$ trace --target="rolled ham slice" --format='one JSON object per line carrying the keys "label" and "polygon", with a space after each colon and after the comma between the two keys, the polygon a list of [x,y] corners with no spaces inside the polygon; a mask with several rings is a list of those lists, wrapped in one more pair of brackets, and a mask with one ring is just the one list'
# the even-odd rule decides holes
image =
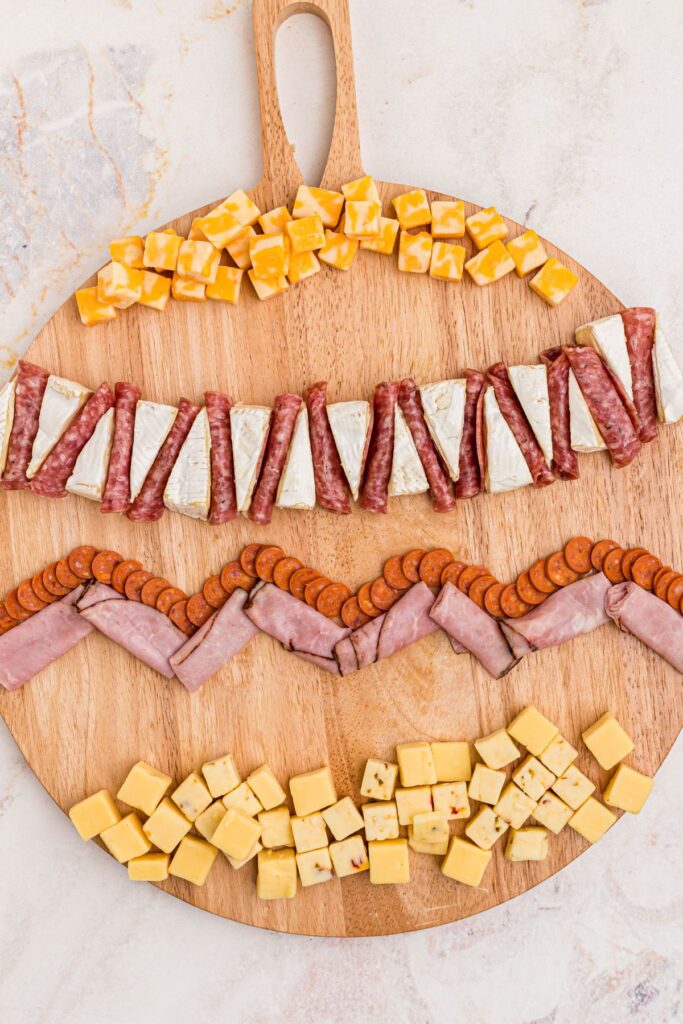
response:
{"label": "rolled ham slice", "polygon": [[557,347],[541,352],[541,361],[546,364],[553,450],[552,470],[563,479],[575,479],[579,477],[579,466],[578,457],[571,445],[571,433],[569,399],[569,360],[561,348]]}
{"label": "rolled ham slice", "polygon": [[105,381],[90,397],[76,418],[55,445],[31,481],[31,489],[41,496],[55,498],[67,496],[66,485],[73,471],[80,453],[90,439],[99,421],[110,408],[114,407],[115,400],[108,385]]}
{"label": "rolled ham slice", "polygon": [[338,673],[338,666],[334,654],[335,645],[348,636],[352,630],[340,626],[314,609],[273,584],[268,583],[251,595],[251,599],[244,612],[256,627],[279,641],[285,649],[333,673]]}
{"label": "rolled ham slice", "polygon": [[358,662],[353,644],[350,637],[339,642],[335,647],[335,652],[340,674],[344,676],[355,672],[358,668]]}
{"label": "rolled ham slice", "polygon": [[652,593],[643,589],[633,582],[624,582],[608,588],[605,598],[605,608],[607,616],[614,621],[621,630],[632,634],[657,653],[676,669],[679,673],[683,673],[683,616],[666,602],[659,599]]}
{"label": "rolled ham slice", "polygon": [[127,511],[130,506],[130,471],[134,434],[134,429],[137,404],[141,394],[140,389],[128,382],[120,381],[115,384],[115,426],[107,478],[100,511],[104,513]]}
{"label": "rolled ham slice", "polygon": [[647,307],[634,307],[621,311],[632,376],[633,400],[638,420],[638,436],[642,442],[650,442],[657,434],[657,415],[653,361],[653,352],[655,333],[655,309]]}
{"label": "rolled ham slice", "polygon": [[437,631],[439,627],[431,618],[429,613],[434,603],[434,595],[424,582],[420,582],[407,591],[387,612],[377,617],[351,633],[349,637],[337,644],[335,651],[341,674],[346,675],[358,668],[366,667],[401,650],[420,639]]}
{"label": "rolled ham slice", "polygon": [[482,412],[481,400],[484,387],[484,376],[476,370],[465,369],[466,393],[463,430],[460,448],[459,477],[455,485],[455,498],[470,498],[476,496],[481,489],[482,471],[482,426],[481,422]]}
{"label": "rolled ham slice", "polygon": [[260,475],[248,512],[249,518],[260,524],[270,524],[279,482],[284,468],[296,420],[302,404],[300,396],[286,393],[276,396],[270,430]]}
{"label": "rolled ham slice", "polygon": [[393,459],[394,439],[395,409],[400,385],[396,382],[382,382],[376,386],[373,401],[373,425],[366,464],[360,506],[372,512],[386,513],[388,509],[388,489]]}
{"label": "rolled ham slice", "polygon": [[449,512],[455,507],[456,501],[450,486],[450,480],[442,465],[440,458],[426,424],[419,388],[412,378],[406,378],[401,383],[398,397],[398,401],[414,442],[428,481],[435,512]]}
{"label": "rolled ham slice", "polygon": [[9,440],[6,463],[0,485],[5,489],[22,489],[28,487],[30,483],[26,474],[31,458],[33,443],[38,431],[40,410],[49,375],[47,371],[27,361],[20,360],[18,366],[15,395],[14,418]]}
{"label": "rolled ham slice", "polygon": [[517,663],[519,659],[513,653],[496,621],[454,586],[447,582],[442,588],[431,610],[431,618],[451,637],[477,658],[488,672],[495,678],[500,678],[507,674]]}
{"label": "rolled ham slice", "polygon": [[250,594],[245,590],[237,589],[220,609],[174,654],[170,657],[169,662],[177,677],[190,693],[194,693],[216,672],[245,646],[260,631],[243,611]]}
{"label": "rolled ham slice", "polygon": [[487,371],[487,378],[495,393],[499,408],[513,435],[524,457],[535,487],[543,487],[553,483],[555,476],[546,462],[540,445],[529,423],[518,398],[510,382],[508,372],[503,363],[497,363]]}
{"label": "rolled ham slice", "polygon": [[564,350],[589,409],[608,448],[614,464],[619,467],[626,466],[637,456],[642,446],[634,428],[632,420],[611,374],[609,373],[595,349],[585,346],[566,346]]}
{"label": "rolled ham slice", "polygon": [[210,391],[204,394],[211,439],[210,461],[211,469],[211,499],[208,522],[214,525],[220,525],[237,516],[237,507],[234,466],[231,435],[230,409],[234,403],[230,396],[216,392]]}
{"label": "rolled ham slice", "polygon": [[374,663],[377,659],[377,651],[380,633],[386,617],[386,613],[382,613],[363,626],[352,632],[349,638],[355,652],[357,668],[363,668]]}
{"label": "rolled ham slice", "polygon": [[557,591],[526,615],[515,619],[505,619],[504,624],[508,630],[521,636],[534,650],[556,646],[603,625],[609,621],[605,608],[605,596],[611,585],[604,573],[598,573],[582,579]]}

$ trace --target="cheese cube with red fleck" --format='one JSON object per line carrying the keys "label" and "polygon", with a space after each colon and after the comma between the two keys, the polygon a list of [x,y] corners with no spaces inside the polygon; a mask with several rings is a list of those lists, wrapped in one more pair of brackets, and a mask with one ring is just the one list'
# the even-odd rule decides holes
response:
{"label": "cheese cube with red fleck", "polygon": [[285,226],[286,233],[290,243],[292,253],[297,255],[322,248],[325,243],[325,232],[322,219],[316,214],[288,222]]}
{"label": "cheese cube with red fleck", "polygon": [[349,237],[361,240],[365,238],[374,238],[379,236],[381,228],[381,205],[377,202],[372,202],[353,200],[348,200],[346,204],[344,213],[345,219],[344,233]]}
{"label": "cheese cube with red fleck", "polygon": [[174,272],[172,279],[171,290],[173,298],[180,301],[197,302],[203,302],[206,298],[206,285],[181,276]]}
{"label": "cheese cube with red fleck", "polygon": [[342,193],[347,201],[358,201],[380,203],[381,201],[376,185],[372,176],[367,175],[360,178],[342,185]]}
{"label": "cheese cube with red fleck", "polygon": [[136,269],[142,269],[144,266],[143,260],[144,244],[144,239],[139,236],[126,236],[111,241],[109,248],[111,260]]}
{"label": "cheese cube with red fleck", "polygon": [[289,253],[287,241],[284,235],[282,233],[269,235],[258,235],[250,241],[250,256],[253,268],[251,274],[261,281],[269,281],[277,279],[285,275],[288,271]]}
{"label": "cheese cube with red fleck", "polygon": [[349,270],[354,259],[359,245],[357,240],[348,238],[346,235],[325,230],[325,245],[319,252],[319,259],[336,269],[345,271]]}
{"label": "cheese cube with red fleck", "polygon": [[214,283],[220,260],[220,251],[207,241],[195,240],[182,240],[179,250],[176,271],[181,276],[205,284]]}
{"label": "cheese cube with red fleck", "polygon": [[366,846],[361,836],[353,835],[346,839],[329,845],[329,854],[337,877],[345,877],[368,870],[369,864]]}
{"label": "cheese cube with red fleck", "polygon": [[578,283],[578,276],[554,258],[550,258],[530,282],[530,288],[551,306],[556,306],[565,299]]}
{"label": "cheese cube with red fleck", "polygon": [[125,309],[139,300],[142,288],[142,272],[120,263],[111,262],[99,271],[97,279],[98,295],[101,302],[112,304],[118,308]]}
{"label": "cheese cube with red fleck", "polygon": [[393,252],[399,228],[399,224],[398,220],[391,218],[380,217],[380,231],[378,236],[374,238],[370,238],[361,240],[360,245],[361,249],[375,252],[386,255],[391,255]]}
{"label": "cheese cube with red fleck", "polygon": [[148,270],[142,270],[142,287],[138,304],[146,306],[161,311],[165,309],[169,301],[171,289],[171,278]]}
{"label": "cheese cube with red fleck", "polygon": [[324,228],[334,228],[338,223],[341,215],[344,202],[344,197],[342,193],[326,189],[302,185],[298,189],[293,209],[293,217],[297,219],[317,215],[321,218]]}
{"label": "cheese cube with red fleck", "polygon": [[78,310],[81,321],[85,326],[91,326],[114,319],[117,315],[116,309],[112,304],[103,302],[99,298],[97,285],[75,291],[75,296]]}
{"label": "cheese cube with red fleck", "polygon": [[488,248],[484,249],[465,263],[465,267],[475,284],[482,286],[490,284],[500,279],[515,269],[515,264],[502,242],[498,240],[493,242]]}
{"label": "cheese cube with red fleck", "polygon": [[516,273],[519,277],[523,277],[544,264],[547,260],[548,256],[536,232],[530,229],[507,243],[506,247],[515,264]]}
{"label": "cheese cube with red fleck", "polygon": [[276,234],[284,232],[286,224],[292,220],[292,216],[286,206],[281,206],[264,213],[258,218],[258,222],[262,230],[263,234]]}
{"label": "cheese cube with red fleck", "polygon": [[431,787],[433,806],[435,811],[446,813],[449,820],[453,820],[470,817],[470,807],[466,781],[435,784]]}
{"label": "cheese cube with red fleck", "polygon": [[329,849],[325,848],[296,854],[296,862],[302,886],[306,887],[324,882],[332,879],[334,875]]}
{"label": "cheese cube with red fleck", "polygon": [[320,264],[314,252],[306,252],[297,254],[290,254],[289,263],[288,277],[290,284],[296,284],[312,276],[321,270]]}
{"label": "cheese cube with red fleck", "polygon": [[416,189],[396,196],[391,201],[402,229],[407,230],[431,224],[432,215],[427,195],[423,189]]}
{"label": "cheese cube with red fleck", "polygon": [[146,236],[143,257],[144,267],[160,270],[175,271],[177,262],[179,248],[183,239],[176,234],[165,231],[163,232],[151,232]]}
{"label": "cheese cube with red fleck", "polygon": [[436,240],[433,242],[429,273],[432,278],[458,283],[462,280],[466,251],[463,246]]}
{"label": "cheese cube with red fleck", "polygon": [[225,248],[232,259],[240,269],[244,270],[249,269],[252,265],[250,250],[252,241],[258,237],[256,232],[253,227],[249,226],[235,239],[227,244]]}
{"label": "cheese cube with red fleck", "polygon": [[286,277],[282,276],[268,280],[261,280],[255,276],[253,269],[249,269],[248,275],[260,300],[264,301],[288,289],[289,285]]}
{"label": "cheese cube with red fleck", "polygon": [[432,201],[431,206],[431,234],[436,239],[442,239],[463,238],[465,234],[465,219],[464,202],[460,199],[450,201]]}
{"label": "cheese cube with red fleck", "polygon": [[416,234],[411,234],[403,229],[400,233],[398,267],[400,271],[415,273],[427,273],[430,267],[432,252],[432,239],[430,233],[422,231]]}
{"label": "cheese cube with red fleck", "polygon": [[225,301],[236,305],[239,299],[242,278],[244,272],[240,269],[227,266],[218,266],[215,282],[206,286],[206,298],[214,300]]}
{"label": "cheese cube with red fleck", "polygon": [[467,231],[479,250],[484,249],[497,240],[501,240],[507,236],[508,230],[502,218],[494,207],[490,207],[481,210],[467,218],[465,222]]}

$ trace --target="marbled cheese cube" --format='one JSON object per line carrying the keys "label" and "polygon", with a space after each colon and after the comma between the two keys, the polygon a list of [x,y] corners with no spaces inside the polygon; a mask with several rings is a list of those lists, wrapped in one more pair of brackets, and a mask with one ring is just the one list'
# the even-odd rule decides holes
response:
{"label": "marbled cheese cube", "polygon": [[317,215],[321,220],[325,228],[334,228],[338,223],[344,203],[344,197],[342,193],[320,188],[303,185],[298,188],[293,209],[293,218],[299,219]]}
{"label": "marbled cheese cube", "polygon": [[514,262],[517,275],[523,277],[544,264],[547,260],[548,256],[536,232],[530,229],[519,236],[509,241],[506,245],[507,250]]}
{"label": "marbled cheese cube", "polygon": [[514,739],[525,747],[529,753],[538,756],[558,734],[558,728],[545,717],[533,706],[528,706],[519,713],[508,726],[507,731]]}
{"label": "marbled cheese cube", "polygon": [[196,829],[206,840],[210,841],[218,825],[227,812],[227,810],[221,800],[217,800],[195,818],[194,825]]}
{"label": "marbled cheese cube", "polygon": [[289,261],[289,250],[284,234],[274,234],[272,235],[257,235],[250,241],[250,256],[252,264],[252,270],[249,275],[266,282],[279,279],[287,273]]}
{"label": "marbled cheese cube", "polygon": [[415,837],[413,825],[407,827],[408,837],[408,844],[411,849],[418,853],[441,856],[443,856],[447,853],[450,839],[450,832],[445,838],[432,842],[426,842]]}
{"label": "marbled cheese cube", "polygon": [[260,802],[245,781],[236,787],[228,792],[223,798],[224,806],[228,809],[235,808],[250,816],[254,816],[260,812],[263,808]]}
{"label": "marbled cheese cube", "polygon": [[378,190],[372,176],[367,175],[360,178],[342,185],[342,193],[347,201],[361,201],[379,203],[381,202]]}
{"label": "marbled cheese cube", "polygon": [[121,263],[133,268],[140,270],[144,267],[143,257],[144,249],[144,239],[139,236],[128,236],[111,240],[109,247],[110,255],[113,262]]}
{"label": "marbled cheese cube", "polygon": [[501,240],[507,236],[508,230],[502,218],[494,207],[490,207],[481,210],[467,218],[465,222],[467,232],[470,236],[479,250],[483,250],[494,242]]}
{"label": "marbled cheese cube", "polygon": [[143,761],[139,761],[132,767],[117,794],[119,800],[140,811],[149,817],[154,811],[172,783],[172,778]]}
{"label": "marbled cheese cube", "polygon": [[406,787],[430,785],[437,783],[436,771],[430,743],[418,741],[409,743],[397,744],[396,750],[402,786]]}
{"label": "marbled cheese cube", "polygon": [[611,713],[607,712],[592,725],[582,733],[582,740],[604,770],[609,770],[631,753],[634,748],[633,742],[617,720]]}
{"label": "marbled cheese cube", "polygon": [[498,800],[506,779],[505,773],[501,771],[495,771],[481,764],[477,763],[474,768],[471,780],[468,787],[469,798],[484,803],[494,805]]}
{"label": "marbled cheese cube", "polygon": [[285,802],[286,794],[268,765],[264,764],[248,775],[246,782],[257,797],[265,810],[269,810],[276,807]]}
{"label": "marbled cheese cube", "polygon": [[214,832],[211,843],[228,856],[241,860],[248,856],[254,845],[261,838],[262,828],[261,824],[252,817],[235,808],[229,808]]}
{"label": "marbled cheese cube", "polygon": [[254,225],[258,220],[261,215],[261,211],[257,206],[242,189],[238,189],[227,198],[220,204],[223,209],[232,215],[245,227]]}
{"label": "marbled cheese cube", "polygon": [[75,296],[80,319],[83,325],[90,326],[115,319],[117,315],[117,309],[111,304],[101,302],[99,298],[98,287],[94,286],[77,290]]}
{"label": "marbled cheese cube", "polygon": [[543,765],[557,776],[563,774],[578,756],[578,751],[559,733],[555,737],[548,745],[538,756]]}
{"label": "marbled cheese cube", "polygon": [[263,829],[259,840],[265,848],[270,848],[290,847],[295,846],[290,813],[287,807],[276,807],[270,810],[261,811],[258,816],[258,821]]}
{"label": "marbled cheese cube", "polygon": [[364,821],[365,834],[368,840],[383,840],[397,838],[399,834],[399,822],[396,803],[392,801],[371,803],[362,805],[361,809]]}
{"label": "marbled cheese cube", "polygon": [[435,240],[433,244],[429,272],[432,278],[458,283],[462,280],[466,251],[463,246]]}
{"label": "marbled cheese cube", "polygon": [[318,254],[320,260],[339,270],[348,271],[355,257],[359,243],[356,239],[349,239],[346,235],[325,230],[325,244]]}
{"label": "marbled cheese cube", "polygon": [[261,280],[255,276],[253,269],[248,271],[248,275],[259,299],[264,301],[281,293],[288,289],[289,284],[285,276],[267,281]]}
{"label": "marbled cheese cube", "polygon": [[143,254],[143,263],[145,267],[157,270],[175,271],[177,263],[178,254],[182,239],[179,235],[163,232],[151,232],[146,236]]}
{"label": "marbled cheese cube", "polygon": [[204,284],[210,284],[214,282],[220,261],[220,251],[207,241],[188,240],[182,241],[179,249],[176,270],[179,275]]}
{"label": "marbled cheese cube", "polygon": [[569,820],[568,824],[591,844],[595,843],[604,835],[617,819],[615,815],[593,797],[589,797],[575,812]]}
{"label": "marbled cheese cube", "polygon": [[171,292],[171,278],[148,270],[143,270],[141,294],[138,300],[138,304],[160,311],[164,311],[168,303]]}
{"label": "marbled cheese cube", "polygon": [[198,302],[202,302],[206,300],[206,285],[181,276],[174,272],[172,279],[171,288],[171,292],[174,299],[179,301]]}
{"label": "marbled cheese cube", "polygon": [[364,824],[362,816],[351,798],[346,796],[321,812],[325,823],[335,839],[339,841],[362,829]]}
{"label": "marbled cheese cube", "polygon": [[489,247],[480,252],[465,263],[465,267],[475,284],[479,286],[485,286],[495,282],[514,270],[514,263],[502,242],[493,242]]}
{"label": "marbled cheese cube", "polygon": [[240,269],[227,266],[219,266],[217,270],[216,279],[213,284],[206,285],[206,298],[214,300],[225,301],[236,305],[239,299],[242,278],[244,272]]}
{"label": "marbled cheese cube", "polygon": [[182,839],[169,865],[169,874],[187,881],[196,886],[203,886],[218,854],[218,849],[203,839],[192,835],[188,835]]}
{"label": "marbled cheese cube", "polygon": [[212,801],[211,794],[198,773],[192,772],[177,788],[171,795],[171,799],[180,809],[188,820],[194,822],[201,813],[208,808]]}
{"label": "marbled cheese cube", "polygon": [[430,785],[407,788],[397,788],[394,795],[398,813],[399,825],[408,825],[412,823],[415,814],[427,812],[433,809]]}
{"label": "marbled cheese cube", "polygon": [[372,202],[351,200],[346,202],[345,211],[345,220],[344,233],[349,237],[361,240],[368,238],[375,238],[380,235],[381,225],[381,206],[379,202]]}
{"label": "marbled cheese cube", "polygon": [[193,218],[190,229],[188,233],[188,238],[191,240],[195,240],[208,241],[200,226],[201,218]]}
{"label": "marbled cheese cube", "polygon": [[299,254],[290,254],[288,276],[290,284],[294,285],[318,273],[321,269],[320,264],[314,252],[306,252]]}
{"label": "marbled cheese cube", "polygon": [[479,886],[492,855],[490,851],[486,851],[462,838],[455,836],[451,839],[450,847],[441,867],[441,871],[445,876],[463,884],[474,887]]}
{"label": "marbled cheese cube", "polygon": [[202,765],[201,770],[212,797],[217,798],[225,795],[237,787],[242,781],[231,754],[228,753],[220,757],[209,761]]}
{"label": "marbled cheese cube", "polygon": [[298,255],[322,248],[325,244],[325,232],[322,220],[317,214],[296,220],[291,220],[284,226],[290,243],[292,254]]}
{"label": "marbled cheese cube", "polygon": [[370,883],[375,884],[407,884],[410,879],[408,846],[406,839],[399,838],[380,841],[372,841],[368,842],[370,873]]}
{"label": "marbled cheese cube", "polygon": [[415,234],[402,230],[400,234],[399,246],[398,269],[403,272],[418,273],[427,273],[429,269],[431,260],[433,240],[428,232],[422,231]]}
{"label": "marbled cheese cube", "polygon": [[399,769],[397,764],[370,758],[366,763],[360,790],[361,795],[373,800],[389,800],[393,797]]}
{"label": "marbled cheese cube", "polygon": [[229,211],[224,204],[220,204],[205,216],[197,220],[197,227],[216,249],[224,248],[241,234],[247,225],[237,218],[234,212]]}
{"label": "marbled cheese cube", "polygon": [[391,201],[401,227],[404,231],[431,224],[432,215],[427,195],[423,189],[415,189],[394,197]]}
{"label": "marbled cheese cube", "polygon": [[521,756],[520,752],[504,728],[500,728],[492,733],[474,741],[475,748],[487,766],[497,770],[505,767]]}
{"label": "marbled cheese cube", "polygon": [[551,306],[556,306],[565,299],[578,283],[579,279],[577,275],[554,258],[549,258],[537,274],[530,280],[530,288]]}
{"label": "marbled cheese cube", "polygon": [[294,850],[289,849],[281,850],[263,850],[258,853],[257,896],[262,899],[272,899],[293,898],[297,891],[297,868]]}
{"label": "marbled cheese cube", "polygon": [[262,214],[257,220],[264,235],[282,233],[285,229],[286,224],[292,220],[292,216],[286,206],[280,206]]}
{"label": "marbled cheese cube", "polygon": [[165,853],[151,852],[128,860],[128,880],[137,881],[159,882],[167,879],[170,855]]}
{"label": "marbled cheese cube", "polygon": [[560,798],[574,810],[578,809],[591,795],[595,789],[593,782],[588,778],[575,766],[571,765],[566,772],[556,779],[551,788]]}
{"label": "marbled cheese cube", "polygon": [[529,826],[521,829],[512,829],[509,834],[505,850],[505,858],[512,862],[541,861],[546,859],[548,852],[548,832],[543,828]]}
{"label": "marbled cheese cube", "polygon": [[251,254],[250,250],[252,242],[259,237],[253,227],[248,227],[235,239],[226,245],[226,250],[239,269],[245,270],[252,266]]}
{"label": "marbled cheese cube", "polygon": [[142,289],[142,275],[140,270],[134,269],[121,263],[110,262],[98,272],[97,278],[98,296],[101,303],[109,303],[120,309],[127,308],[139,300]]}
{"label": "marbled cheese cube", "polygon": [[258,841],[257,841],[252,848],[246,857],[238,859],[225,854],[226,858],[234,870],[239,870],[260,853],[263,848],[262,844]]}
{"label": "marbled cheese cube", "polygon": [[107,790],[103,789],[71,807],[68,813],[71,820],[82,839],[86,841],[91,839],[120,822],[122,817],[111,796]]}
{"label": "marbled cheese cube", "polygon": [[164,797],[152,814],[143,825],[143,831],[152,844],[165,853],[171,853],[186,834],[190,831],[192,824],[169,798]]}
{"label": "marbled cheese cube", "polygon": [[571,808],[551,792],[546,792],[539,800],[536,807],[532,813],[532,817],[540,824],[555,834],[559,834],[569,820],[573,812]]}
{"label": "marbled cheese cube", "polygon": [[493,809],[487,806],[479,810],[465,828],[465,834],[482,849],[489,850],[495,843],[509,828],[509,823],[496,814]]}
{"label": "marbled cheese cube", "polygon": [[467,782],[440,783],[431,787],[433,807],[435,811],[447,812],[449,821],[469,817],[471,812],[467,790]]}
{"label": "marbled cheese cube", "polygon": [[295,812],[298,816],[304,816],[329,806],[337,802],[337,796],[331,771],[327,765],[318,769],[292,777],[289,783],[290,790],[294,804]]}
{"label": "marbled cheese cube", "polygon": [[391,218],[380,217],[380,230],[378,236],[374,238],[363,239],[360,243],[360,248],[365,250],[372,251],[386,255],[392,255],[399,229],[399,224],[398,220]]}
{"label": "marbled cheese cube", "polygon": [[303,816],[294,816],[291,820],[291,826],[294,842],[298,852],[305,852],[318,849],[328,845],[328,839],[325,820],[321,812],[316,812]]}
{"label": "marbled cheese cube", "polygon": [[428,844],[441,842],[449,839],[450,835],[447,812],[430,811],[414,814],[411,824],[413,837],[416,841]]}
{"label": "marbled cheese cube", "polygon": [[365,871],[369,869],[369,863],[366,846],[361,836],[353,835],[346,839],[330,844],[329,853],[337,877],[345,877]]}
{"label": "marbled cheese cube", "polygon": [[603,798],[607,804],[633,814],[638,814],[649,796],[654,783],[653,779],[621,763],[604,791]]}
{"label": "marbled cheese cube", "polygon": [[431,743],[432,754],[436,772],[437,782],[468,782],[471,778],[471,761],[469,743],[461,741],[438,741]]}
{"label": "marbled cheese cube", "polygon": [[522,763],[512,774],[512,780],[525,794],[533,800],[538,801],[541,797],[550,787],[555,780],[555,775],[550,771],[536,758],[532,755],[528,755]]}
{"label": "marbled cheese cube", "polygon": [[302,886],[306,887],[331,880],[334,876],[329,848],[324,848],[296,854],[296,861]]}
{"label": "marbled cheese cube", "polygon": [[431,232],[434,239],[442,239],[463,238],[465,234],[465,220],[464,203],[461,199],[451,201],[432,201],[431,206]]}
{"label": "marbled cheese cube", "polygon": [[514,828],[520,828],[525,822],[536,807],[537,802],[528,796],[511,781],[503,790],[500,798],[494,807],[494,812]]}
{"label": "marbled cheese cube", "polygon": [[119,863],[125,863],[131,859],[148,853],[151,848],[151,843],[143,831],[142,823],[135,812],[131,812],[117,823],[100,833],[100,837],[109,851]]}

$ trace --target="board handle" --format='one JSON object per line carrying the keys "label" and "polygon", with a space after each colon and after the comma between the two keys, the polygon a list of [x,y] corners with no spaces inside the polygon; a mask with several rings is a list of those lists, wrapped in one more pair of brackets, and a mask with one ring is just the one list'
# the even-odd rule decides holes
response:
{"label": "board handle", "polygon": [[330,149],[321,182],[321,186],[338,189],[341,184],[363,175],[360,149],[353,63],[349,9],[347,0],[253,0],[253,19],[263,150],[264,176],[272,186],[273,200],[276,205],[289,203],[303,178],[286,134],[278,96],[275,66],[275,38],[279,26],[292,15],[299,13],[311,13],[321,18],[328,26],[332,35],[336,69],[336,99],[334,123]]}

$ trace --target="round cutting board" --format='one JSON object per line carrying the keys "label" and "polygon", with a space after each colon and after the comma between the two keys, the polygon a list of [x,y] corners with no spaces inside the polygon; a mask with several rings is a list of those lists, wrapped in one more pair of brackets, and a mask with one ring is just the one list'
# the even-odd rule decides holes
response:
{"label": "round cutting board", "polygon": [[[210,758],[231,750],[243,775],[266,760],[281,780],[329,762],[340,792],[356,798],[365,758],[393,758],[395,743],[422,738],[474,739],[507,723],[524,706],[533,702],[576,746],[582,729],[609,708],[636,741],[632,763],[646,772],[655,772],[672,744],[683,716],[681,676],[634,639],[605,627],[564,647],[532,655],[501,681],[492,680],[469,656],[455,657],[443,633],[427,638],[396,657],[340,680],[288,654],[269,638],[261,635],[192,698],[178,682],[167,682],[100,635],[92,636],[15,694],[0,693],[0,712],[39,779],[63,809],[103,786],[115,792],[132,764],[142,757],[179,780]],[[575,325],[619,310],[620,302],[576,262],[550,244],[546,247],[579,274],[580,284],[557,310],[549,308],[514,274],[487,288],[448,284],[397,271],[395,259],[361,251],[348,274],[325,268],[315,278],[267,302],[259,302],[246,283],[239,305],[170,303],[164,314],[134,306],[112,323],[90,330],[81,327],[72,298],[50,320],[29,352],[29,358],[55,372],[95,387],[102,380],[135,380],[147,399],[173,403],[182,395],[199,401],[205,389],[223,389],[242,401],[270,404],[275,394],[327,378],[330,401],[370,396],[377,381],[411,375],[421,382],[455,376],[467,365],[483,369],[494,362],[535,362],[541,349],[571,341]],[[387,516],[276,511],[268,528],[241,519],[217,529],[172,513],[149,525],[101,515],[96,505],[78,498],[48,503],[24,491],[0,496],[0,588],[3,592],[81,542],[116,549],[191,592],[250,541],[277,543],[309,565],[352,586],[377,576],[386,557],[413,547],[446,546],[466,561],[483,563],[505,580],[573,535],[612,536],[625,545],[641,544],[675,566],[683,567],[683,542],[678,528],[681,430],[664,428],[630,468],[616,472],[605,454],[582,456],[580,481],[460,502],[450,515],[436,516],[427,497],[393,499]],[[410,885],[372,887],[367,874],[302,890],[293,901],[261,902],[255,897],[254,862],[237,872],[220,858],[203,889],[173,879],[161,887],[198,907],[250,925],[317,935],[371,935],[416,929],[456,920],[498,904],[547,878],[586,848],[579,835],[565,828],[544,863],[508,864],[499,845],[480,889],[468,889],[441,876],[438,858],[411,854]],[[250,194],[262,209],[292,201],[301,177],[283,127],[274,78],[274,38],[277,25],[293,12],[312,11],[325,19],[333,34],[337,71],[336,121],[323,185],[332,188],[361,175],[348,11],[343,0],[291,3],[280,0],[253,0],[266,177]],[[583,748],[579,764],[600,786],[607,780]],[[379,183],[386,213],[391,197],[413,186]],[[197,210],[171,223],[185,234]],[[616,825],[626,842],[628,822]],[[508,221],[512,236],[522,229]]]}

